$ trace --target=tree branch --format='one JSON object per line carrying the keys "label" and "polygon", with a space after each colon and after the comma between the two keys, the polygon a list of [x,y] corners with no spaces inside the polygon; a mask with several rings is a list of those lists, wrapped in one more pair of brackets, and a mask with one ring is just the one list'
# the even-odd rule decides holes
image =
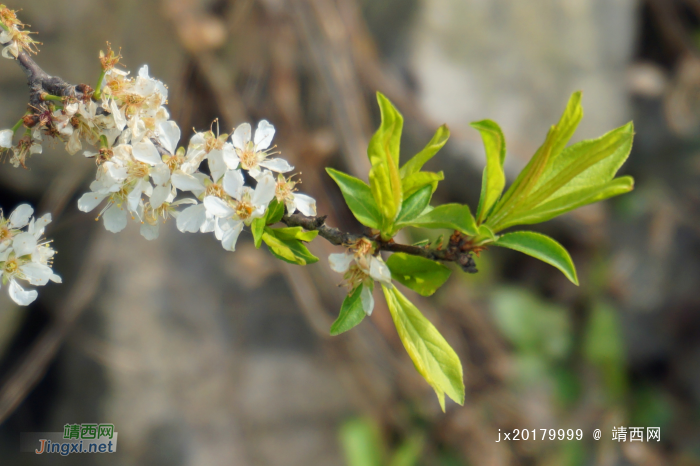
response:
{"label": "tree branch", "polygon": [[307,217],[298,212],[291,215],[285,215],[281,221],[291,227],[299,226],[310,231],[318,231],[320,236],[327,240],[332,244],[340,246],[349,246],[361,239],[367,238],[375,242],[381,251],[398,252],[418,256],[437,261],[457,263],[465,272],[474,273],[478,271],[471,252],[474,248],[462,235],[457,232],[451,236],[447,248],[428,248],[391,242],[383,242],[376,237],[342,232],[336,228],[330,227],[325,224],[326,216]]}

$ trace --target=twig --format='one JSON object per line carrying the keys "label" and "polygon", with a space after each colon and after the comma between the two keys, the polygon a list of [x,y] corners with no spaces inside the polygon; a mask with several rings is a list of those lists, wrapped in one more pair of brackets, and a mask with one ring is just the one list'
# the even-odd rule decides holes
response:
{"label": "twig", "polygon": [[285,215],[281,221],[291,227],[299,226],[310,231],[318,231],[320,236],[335,245],[349,246],[364,238],[368,238],[376,242],[380,251],[399,252],[445,262],[456,262],[466,272],[477,273],[476,265],[472,256],[469,243],[465,241],[464,237],[458,233],[453,234],[446,249],[426,248],[396,243],[392,241],[386,242],[379,240],[375,237],[342,232],[336,228],[330,227],[325,224],[326,216],[307,217],[299,213]]}

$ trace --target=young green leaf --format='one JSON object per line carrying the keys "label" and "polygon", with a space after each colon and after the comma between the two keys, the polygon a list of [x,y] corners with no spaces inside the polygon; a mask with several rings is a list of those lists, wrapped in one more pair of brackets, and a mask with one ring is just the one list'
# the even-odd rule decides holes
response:
{"label": "young green leaf", "polygon": [[[266,243],[271,253],[280,259],[293,264],[302,265],[311,264],[318,261],[317,257],[313,256],[300,240],[296,239],[284,239],[277,237],[277,230],[266,227],[261,239]],[[282,233],[283,237],[286,234]]]}
{"label": "young green leaf", "polygon": [[457,230],[467,235],[473,236],[477,234],[477,226],[468,206],[457,204],[445,204],[435,208],[413,220],[396,225],[401,228],[408,226],[436,229],[448,229]]}
{"label": "young green leaf", "polygon": [[437,173],[429,172],[417,172],[409,175],[402,179],[402,186],[403,198],[404,200],[417,191],[426,185],[430,185],[432,188],[431,192],[434,193],[437,188],[438,182],[444,180],[444,175],[442,171]]}
{"label": "young green leaf", "polygon": [[382,216],[372,194],[370,187],[361,180],[339,171],[330,168],[326,168],[327,172],[339,187],[348,206],[358,221],[369,228],[379,229],[382,221]]}
{"label": "young green leaf", "polygon": [[429,204],[433,192],[431,186],[424,186],[403,201],[399,215],[396,220],[397,223],[410,221],[421,215],[424,210]]}
{"label": "young green leaf", "polygon": [[331,327],[330,334],[334,336],[345,332],[355,327],[363,320],[366,315],[361,302],[361,293],[364,285],[360,285],[350,294],[348,294],[344,300],[338,317]]}
{"label": "young green leaf", "polygon": [[420,171],[424,164],[432,158],[445,144],[449,138],[450,132],[447,125],[441,125],[427,145],[417,154],[403,165],[400,169],[400,174],[402,179]]}
{"label": "young green leaf", "polygon": [[424,296],[430,296],[446,282],[451,273],[450,269],[439,263],[423,257],[399,253],[393,253],[386,262],[392,274],[392,278],[409,288]]}
{"label": "young green leaf", "polygon": [[265,218],[266,218],[265,225],[271,225],[276,223],[280,221],[284,215],[285,211],[285,207],[284,203],[279,203],[275,197],[273,199],[268,207]]}
{"label": "young green leaf", "polygon": [[376,423],[369,419],[361,419],[357,418],[344,422],[340,429],[340,443],[343,449],[346,463],[347,466],[383,466],[386,464],[385,457],[385,449],[383,444],[380,430]]}
{"label": "young green leaf", "polygon": [[251,231],[253,235],[255,247],[258,248],[261,246],[263,232],[264,234],[266,219],[265,217],[261,217],[254,220],[251,225]]}
{"label": "young green leaf", "polygon": [[401,182],[397,168],[392,158],[387,156],[386,161],[381,161],[374,164],[370,170],[369,177],[371,191],[376,204],[383,216],[381,231],[389,230],[400,210],[402,199],[402,195]]}
{"label": "young green leaf", "polygon": [[505,186],[505,173],[503,167],[506,155],[506,145],[504,136],[500,127],[494,122],[490,120],[484,120],[470,124],[472,127],[478,130],[481,134],[485,149],[486,157],[486,166],[483,172],[481,194],[477,212],[477,223],[481,224],[500,197]]}
{"label": "young green leaf", "polygon": [[517,209],[518,205],[525,201],[542,176],[551,166],[571,138],[583,115],[583,111],[580,104],[581,100],[581,92],[576,92],[571,96],[565,111],[557,125],[551,127],[543,144],[537,151],[530,161],[493,209],[489,220],[491,225],[495,226],[501,219]]}
{"label": "young green leaf", "polygon": [[387,156],[393,159],[396,168],[399,164],[400,142],[403,125],[403,117],[388,99],[381,93],[377,91],[377,100],[379,105],[381,116],[381,123],[379,128],[370,140],[368,148],[368,154],[372,167],[378,163],[386,161]]}
{"label": "young green leaf", "polygon": [[268,228],[266,229],[273,231],[276,237],[283,240],[291,240],[295,239],[306,242],[310,242],[315,239],[318,234],[318,230],[305,231],[302,227],[299,226],[295,227],[290,227],[278,228],[274,229]]}
{"label": "young green leaf", "polygon": [[512,249],[524,253],[541,260],[557,268],[573,283],[578,286],[578,280],[574,264],[569,254],[564,247],[548,236],[538,233],[527,231],[518,231],[499,236],[493,245]]}
{"label": "young green leaf", "polygon": [[465,390],[461,363],[457,355],[438,331],[405,296],[394,287],[390,289],[383,285],[383,291],[400,338],[405,348],[418,371],[432,387],[435,391],[443,411],[445,410],[444,394],[445,394],[460,405],[464,403]]}
{"label": "young green leaf", "polygon": [[632,177],[628,176],[616,178],[602,185],[579,190],[546,202],[535,208],[525,212],[520,216],[509,219],[499,227],[505,229],[512,226],[517,225],[540,223],[558,216],[582,206],[600,201],[629,192],[634,188],[634,181]]}

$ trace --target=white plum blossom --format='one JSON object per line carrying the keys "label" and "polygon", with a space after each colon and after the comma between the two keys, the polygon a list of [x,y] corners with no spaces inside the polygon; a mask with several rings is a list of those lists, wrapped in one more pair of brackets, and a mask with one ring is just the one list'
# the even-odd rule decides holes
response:
{"label": "white plum blossom", "polygon": [[232,137],[233,145],[240,160],[240,164],[241,168],[247,170],[253,178],[257,179],[262,173],[262,168],[266,168],[274,172],[281,173],[286,173],[294,169],[286,160],[279,158],[268,159],[268,157],[273,154],[274,147],[270,148],[275,132],[274,126],[265,120],[260,120],[253,139],[251,141],[251,127],[249,123],[244,123],[238,126],[235,130]]}
{"label": "white plum blossom", "polygon": [[343,253],[329,254],[329,263],[332,270],[344,274],[344,278],[351,293],[359,286],[363,286],[360,297],[363,309],[367,315],[371,315],[374,307],[374,299],[372,294],[375,280],[390,288],[392,287],[390,270],[379,255],[374,255],[372,243],[368,240],[362,239],[354,246],[354,250]]}
{"label": "white plum blossom", "polygon": [[316,216],[316,201],[308,195],[297,193],[295,187],[298,182],[291,179],[286,179],[283,174],[278,174],[276,185],[275,194],[277,201],[285,204],[287,211],[290,215],[294,213],[298,210],[305,216]]}
{"label": "white plum blossom", "polygon": [[61,278],[53,272],[51,267],[55,252],[50,245],[50,241],[43,240],[44,228],[51,222],[51,215],[47,214],[38,219],[33,219],[33,208],[25,203],[15,209],[9,218],[5,219],[0,209],[0,286],[8,285],[9,296],[18,304],[25,306],[30,304],[37,298],[38,294],[36,290],[24,290],[17,280],[26,280],[30,285],[39,286],[45,285],[50,281],[61,284]]}
{"label": "white plum blossom", "polygon": [[10,149],[13,145],[12,139],[13,141],[14,132],[9,129],[0,130],[0,149]]}

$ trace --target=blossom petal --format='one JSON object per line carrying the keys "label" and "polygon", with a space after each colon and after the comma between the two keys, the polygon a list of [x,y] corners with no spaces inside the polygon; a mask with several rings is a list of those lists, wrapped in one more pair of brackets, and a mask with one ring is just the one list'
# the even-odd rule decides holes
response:
{"label": "blossom petal", "polygon": [[296,193],[298,194],[294,194],[294,204],[295,208],[299,210],[303,215],[308,216],[317,216],[316,205],[316,201],[311,197],[307,195]]}
{"label": "blossom petal", "polygon": [[223,160],[228,168],[232,170],[238,168],[239,164],[240,164],[240,160],[234,148],[230,143],[225,143],[223,150]]}
{"label": "blossom petal", "polygon": [[171,181],[173,185],[178,189],[182,191],[189,191],[197,193],[206,189],[203,183],[199,179],[192,175],[186,174],[179,171],[172,174]]}
{"label": "blossom petal", "polygon": [[78,207],[80,211],[85,212],[90,212],[100,204],[107,196],[107,194],[102,194],[93,192],[89,192],[80,197],[78,203]]}
{"label": "blossom petal", "polygon": [[350,253],[335,253],[328,256],[329,263],[332,270],[339,273],[345,273],[349,268],[354,259],[354,255]]}
{"label": "blossom petal", "polygon": [[153,192],[150,197],[150,204],[153,209],[157,209],[163,204],[170,194],[170,186],[156,186],[153,190]]}
{"label": "blossom petal", "polygon": [[28,224],[29,220],[35,210],[28,204],[21,204],[12,212],[9,218],[9,224],[10,228],[17,229],[22,228]]}
{"label": "blossom petal", "polygon": [[198,232],[201,226],[206,221],[206,212],[204,204],[198,204],[186,208],[178,215],[176,223],[178,230],[182,232],[189,232],[194,233]]}
{"label": "blossom petal", "polygon": [[12,246],[16,256],[19,257],[24,256],[30,254],[34,251],[37,246],[37,241],[34,235],[30,233],[20,233],[13,238]]}
{"label": "blossom petal", "polygon": [[14,134],[12,130],[8,129],[0,131],[0,148],[10,148],[13,146],[13,142],[12,142]]}
{"label": "blossom petal", "polygon": [[36,290],[25,291],[15,280],[11,280],[9,287],[9,294],[12,300],[19,305],[26,306],[37,300],[38,294]]}
{"label": "blossom petal", "polygon": [[234,130],[232,140],[234,147],[243,150],[247,144],[251,139],[251,127],[249,123],[243,123]]}
{"label": "blossom petal", "polygon": [[259,163],[259,165],[275,172],[282,173],[286,173],[294,169],[294,166],[290,165],[287,161],[281,158],[276,158],[272,159],[267,159]]}
{"label": "blossom petal", "polygon": [[154,184],[159,185],[164,185],[170,178],[170,169],[164,163],[160,163],[153,167],[150,171],[150,175],[152,179]]}
{"label": "blossom petal", "polygon": [[147,240],[151,241],[157,239],[159,235],[159,224],[155,223],[154,225],[145,222],[141,224],[140,231],[141,235]]}
{"label": "blossom petal", "polygon": [[223,183],[223,187],[225,192],[229,195],[238,200],[240,199],[244,185],[244,178],[241,170],[228,170],[224,176]]}
{"label": "blossom petal", "polygon": [[241,232],[244,225],[243,222],[237,222],[233,227],[229,229],[224,231],[222,239],[222,244],[223,248],[229,251],[235,251],[236,242]]}
{"label": "blossom petal", "polygon": [[218,182],[220,178],[224,175],[228,167],[225,163],[223,158],[223,154],[222,150],[213,150],[209,153],[207,158],[210,171],[212,178],[214,182]]}
{"label": "blossom petal", "polygon": [[204,207],[205,205],[207,211],[216,217],[223,218],[227,218],[233,216],[235,212],[229,205],[221,199],[215,196],[206,196],[203,201]]}
{"label": "blossom petal", "polygon": [[110,207],[106,211],[103,215],[103,220],[105,228],[110,232],[117,233],[121,231],[126,227],[127,221],[127,211],[115,203]]}
{"label": "blossom petal", "polygon": [[159,133],[159,140],[170,153],[174,155],[181,136],[181,131],[178,125],[173,121],[165,121],[167,122],[162,122],[158,125]]}
{"label": "blossom petal", "polygon": [[51,268],[44,264],[33,262],[31,262],[20,266],[20,269],[31,285],[40,286],[46,285],[53,274]]}
{"label": "blossom petal", "polygon": [[370,288],[370,286],[364,285],[361,291],[360,297],[363,310],[365,311],[366,315],[370,316],[372,314],[374,306],[374,300],[372,291]]}
{"label": "blossom petal", "polygon": [[258,182],[251,200],[254,206],[259,206],[267,205],[275,196],[276,181],[270,172],[266,172],[263,176],[258,179]]}
{"label": "blossom petal", "polygon": [[379,281],[385,284],[391,284],[391,273],[387,265],[380,259],[374,256],[370,256],[370,267],[369,274],[374,280]]}
{"label": "blossom petal", "polygon": [[153,143],[149,139],[145,139],[133,146],[133,155],[135,159],[144,163],[154,166],[163,162],[157,149]]}
{"label": "blossom petal", "polygon": [[259,123],[255,133],[254,142],[256,151],[264,150],[269,147],[275,134],[275,130],[274,126],[270,124],[267,120],[261,120]]}

